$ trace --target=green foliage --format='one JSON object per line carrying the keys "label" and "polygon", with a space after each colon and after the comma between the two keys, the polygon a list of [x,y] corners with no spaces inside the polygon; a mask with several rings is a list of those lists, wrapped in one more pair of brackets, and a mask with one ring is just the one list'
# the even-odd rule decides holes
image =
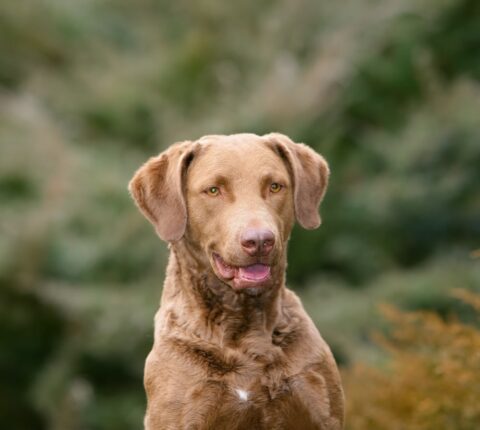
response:
{"label": "green foliage", "polygon": [[429,310],[445,317],[453,313],[461,315],[466,320],[473,318],[465,307],[459,306],[458,301],[452,299],[450,292],[453,285],[472,291],[480,291],[480,266],[476,260],[464,259],[454,254],[436,259],[421,267],[404,271],[388,271],[366,286],[352,290],[352,286],[320,275],[317,279],[313,279],[302,294],[304,306],[342,363],[349,364],[359,361],[377,363],[381,358],[376,350],[372,349],[370,337],[373,327],[381,330],[385,328],[377,311],[377,303],[391,303],[408,310]]}
{"label": "green foliage", "polygon": [[288,280],[303,296],[306,306],[343,364],[363,360],[376,364],[384,357],[367,337],[372,328],[387,330],[374,311],[376,301],[388,301],[409,309],[429,309],[445,315],[453,311],[472,316],[445,292],[454,285],[478,291],[480,284],[478,261],[468,256],[478,245],[480,226],[480,132],[478,117],[480,110],[479,2],[472,0],[404,0],[331,2],[307,0],[292,3],[206,0],[197,2],[154,0],[93,0],[78,2],[25,0],[0,4],[0,328],[3,345],[0,351],[0,417],[5,428],[26,429],[138,429],[144,409],[142,365],[152,342],[152,320],[160,294],[166,250],[131,202],[125,187],[137,166],[175,141],[213,133],[281,131],[316,148],[331,162],[331,185],[321,209],[323,225],[318,231],[294,230],[289,249]]}

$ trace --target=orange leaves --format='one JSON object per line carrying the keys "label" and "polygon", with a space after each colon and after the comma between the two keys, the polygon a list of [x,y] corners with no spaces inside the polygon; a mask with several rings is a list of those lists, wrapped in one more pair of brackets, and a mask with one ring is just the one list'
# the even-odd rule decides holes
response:
{"label": "orange leaves", "polygon": [[[462,322],[454,318],[446,320],[431,312],[405,312],[383,304],[381,310],[386,319],[394,326],[388,338],[384,336],[379,338],[380,345],[389,352],[390,360],[384,368],[378,369],[358,365],[344,372],[348,413],[347,418],[347,429],[354,430],[398,429],[419,430],[436,430],[446,428],[456,430],[474,430],[480,426],[480,343],[480,330],[476,327]],[[454,290],[453,295],[480,311],[480,295],[464,290]]]}

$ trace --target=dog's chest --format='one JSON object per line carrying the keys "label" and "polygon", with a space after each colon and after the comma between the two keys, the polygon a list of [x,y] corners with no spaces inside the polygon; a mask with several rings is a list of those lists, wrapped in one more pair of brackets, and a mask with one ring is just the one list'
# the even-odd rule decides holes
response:
{"label": "dog's chest", "polygon": [[[319,394],[318,398],[327,398],[321,387],[305,378],[303,374],[293,375],[275,369],[268,371],[262,366],[233,372],[222,377],[210,378],[198,381],[188,390],[184,399],[184,404],[189,406],[183,410],[194,411],[192,416],[201,417],[198,422],[199,429],[227,429],[232,430],[255,429],[259,430],[292,429],[320,429],[324,418],[319,418],[312,414],[310,400],[315,390]],[[317,403],[313,407],[318,408],[323,406]]]}
{"label": "dog's chest", "polygon": [[[291,338],[282,341],[246,342],[234,348],[217,346],[201,341],[193,341],[189,338],[176,338],[168,337],[158,350],[160,360],[154,360],[159,366],[147,365],[146,378],[152,381],[151,387],[163,387],[161,391],[147,392],[150,404],[161,414],[164,423],[166,414],[173,425],[179,421],[192,424],[195,429],[237,430],[314,429],[335,429],[336,425],[324,425],[330,421],[330,390],[321,365],[313,359],[312,355],[290,352]],[[173,428],[185,428],[183,424]],[[173,370],[164,370],[167,362],[168,368]],[[176,362],[170,359],[176,355]]]}

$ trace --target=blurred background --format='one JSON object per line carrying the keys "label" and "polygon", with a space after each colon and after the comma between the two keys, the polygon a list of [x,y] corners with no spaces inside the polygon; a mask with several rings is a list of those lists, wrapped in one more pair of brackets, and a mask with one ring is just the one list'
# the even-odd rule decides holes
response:
{"label": "blurred background", "polygon": [[349,429],[480,429],[480,335],[478,323],[480,272],[480,1],[466,0],[223,1],[109,0],[25,0],[0,2],[0,420],[5,430],[140,430],[145,404],[142,382],[143,363],[152,343],[153,317],[159,303],[167,250],[128,197],[127,184],[137,166],[175,141],[198,138],[204,134],[279,131],[320,151],[331,164],[331,184],[321,211],[324,225],[312,233],[295,228],[290,245],[288,279],[332,348],[345,376]]}

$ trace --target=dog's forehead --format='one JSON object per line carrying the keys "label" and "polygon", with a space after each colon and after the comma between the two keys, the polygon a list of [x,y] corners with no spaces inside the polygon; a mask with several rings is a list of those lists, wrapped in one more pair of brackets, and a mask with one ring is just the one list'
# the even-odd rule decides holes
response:
{"label": "dog's forehead", "polygon": [[281,159],[264,139],[258,136],[251,134],[239,134],[228,136],[207,136],[199,140],[200,147],[195,162],[196,170],[221,170],[229,172],[234,172],[245,169],[254,172],[258,169],[264,169],[268,168],[276,170],[284,170],[285,166]]}

